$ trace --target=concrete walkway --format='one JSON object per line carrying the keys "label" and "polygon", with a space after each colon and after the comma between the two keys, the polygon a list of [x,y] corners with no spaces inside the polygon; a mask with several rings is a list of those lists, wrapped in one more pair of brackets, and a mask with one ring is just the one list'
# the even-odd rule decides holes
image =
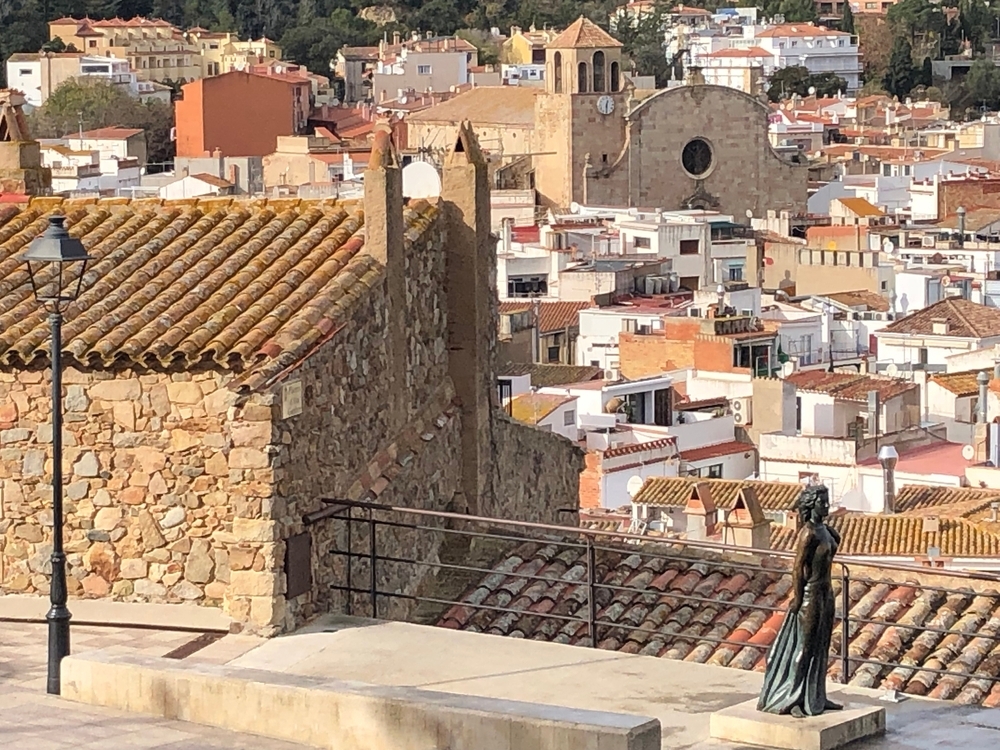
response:
{"label": "concrete walkway", "polygon": [[[410,624],[330,617],[292,635],[268,641],[229,663],[236,666],[389,685],[409,686],[447,692],[652,716],[662,721],[663,750],[728,750],[734,747],[707,739],[710,712],[757,696],[763,675],[746,671],[534,641],[454,631]],[[886,704],[888,733],[884,738],[852,745],[853,750],[965,750],[1000,747],[1000,709],[969,708],[946,702],[912,699],[896,704]],[[878,703],[878,692],[855,688],[834,693],[849,702]]]}
{"label": "concrete walkway", "polygon": [[[4,750],[206,750],[211,748],[249,750],[301,750],[303,746],[174,721],[169,721],[71,703],[46,694],[46,626],[37,624],[0,622],[0,747]],[[131,650],[154,656],[181,655],[195,646],[188,645],[201,634],[144,629],[103,628],[79,626],[72,629],[73,652],[80,653],[99,648]],[[261,642],[255,639],[227,636],[190,655],[188,659],[224,663]]]}

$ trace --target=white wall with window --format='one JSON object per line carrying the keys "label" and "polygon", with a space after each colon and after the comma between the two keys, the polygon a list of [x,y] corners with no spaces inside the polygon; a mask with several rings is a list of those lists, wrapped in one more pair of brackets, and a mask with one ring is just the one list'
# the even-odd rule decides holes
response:
{"label": "white wall with window", "polygon": [[631,309],[620,307],[581,310],[579,314],[579,333],[576,346],[576,364],[599,367],[613,373],[613,379],[617,377],[617,372],[619,365],[619,334],[623,331],[639,332],[643,330],[658,330],[662,325],[661,314],[657,312],[644,312],[638,309]]}

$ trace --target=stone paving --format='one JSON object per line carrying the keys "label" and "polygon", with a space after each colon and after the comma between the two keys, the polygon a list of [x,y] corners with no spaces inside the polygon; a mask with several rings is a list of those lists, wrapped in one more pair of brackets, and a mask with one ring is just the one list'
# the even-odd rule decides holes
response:
{"label": "stone paving", "polygon": [[[142,716],[68,702],[46,694],[46,627],[40,624],[0,622],[0,748],[7,750],[167,750],[236,749],[243,750],[302,750],[303,746],[250,735],[239,734],[197,725]],[[98,648],[131,649],[148,655],[163,656],[197,638],[199,633],[81,626],[72,629],[72,647],[75,654]],[[242,649],[239,639],[228,636],[217,643],[222,648],[207,648],[188,657],[208,661],[226,661]]]}

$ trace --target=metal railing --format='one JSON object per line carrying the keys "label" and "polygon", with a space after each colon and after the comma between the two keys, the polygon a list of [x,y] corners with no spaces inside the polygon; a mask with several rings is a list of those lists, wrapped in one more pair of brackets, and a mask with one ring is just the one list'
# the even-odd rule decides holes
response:
{"label": "metal railing", "polygon": [[[382,603],[400,600],[416,605],[440,606],[437,622],[455,605],[477,612],[519,615],[558,626],[542,638],[552,640],[560,633],[570,640],[583,627],[589,647],[618,649],[630,636],[662,637],[659,653],[678,643],[706,644],[756,650],[760,659],[771,645],[710,635],[714,618],[726,608],[740,608],[739,624],[755,611],[769,616],[785,609],[758,601],[739,603],[735,594],[729,599],[678,590],[629,585],[627,581],[611,582],[600,565],[608,555],[638,555],[643,562],[632,569],[659,564],[662,572],[679,564],[678,577],[693,563],[748,575],[748,582],[757,574],[774,576],[769,589],[776,604],[786,595],[774,591],[777,580],[789,577],[793,553],[576,527],[530,523],[345,500],[323,498],[324,507],[303,516],[306,527],[326,521],[344,525],[342,549],[334,543],[328,554],[345,561],[343,580],[331,584],[329,589],[345,594],[347,615],[361,614],[357,606],[367,600],[367,614],[375,618],[385,615]],[[880,668],[870,684],[875,688],[893,670],[906,670],[907,680],[921,673],[994,683],[1000,682],[1000,675],[975,672],[1000,646],[1000,636],[982,631],[880,619],[852,613],[852,609],[874,584],[912,588],[914,604],[923,595],[950,597],[994,596],[997,600],[983,617],[984,624],[1000,605],[1000,593],[972,587],[977,581],[1000,588],[1000,574],[878,562],[846,556],[835,559],[834,585],[839,587],[831,660],[839,664],[839,680],[846,684],[863,664]],[[440,539],[487,540],[506,547],[507,552],[524,543],[553,546],[558,551],[547,556],[550,561],[562,552],[574,550],[580,555],[559,578],[480,565],[391,554],[379,549],[379,539],[405,533]],[[509,605],[524,601],[523,606],[501,606],[487,597],[477,604],[461,593],[457,599],[443,595],[407,592],[379,586],[380,577],[389,578],[390,567],[395,571],[449,572],[469,575],[461,590],[468,593],[488,576],[524,581],[510,596]],[[986,639],[994,644],[969,671],[927,666],[905,657],[909,645],[923,633],[962,639],[961,644]],[[698,627],[673,632],[643,625],[645,619],[665,598],[673,602],[672,613],[684,606],[719,605],[711,619],[701,619]],[[851,652],[852,635],[869,626],[883,631],[892,627],[906,635],[896,651],[904,661],[886,661]],[[523,594],[536,582],[571,591],[578,608],[558,612],[542,610]],[[636,606],[645,606],[647,611],[632,624],[614,620]],[[921,582],[913,576],[955,581],[955,586]],[[865,589],[852,603],[851,584],[863,584]],[[952,666],[962,654],[957,649],[943,667]],[[711,560],[712,553],[726,553],[725,559]],[[951,624],[962,625],[961,610]],[[936,655],[934,647],[927,649],[927,660]],[[624,605],[612,613],[610,605],[617,602]],[[878,638],[870,639],[869,650],[877,646]]]}

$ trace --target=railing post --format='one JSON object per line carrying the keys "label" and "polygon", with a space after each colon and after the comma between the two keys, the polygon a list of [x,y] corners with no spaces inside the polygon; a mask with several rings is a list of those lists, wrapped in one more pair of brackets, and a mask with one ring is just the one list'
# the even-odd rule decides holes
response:
{"label": "railing post", "polygon": [[850,580],[849,571],[846,565],[841,564],[842,574],[842,584],[841,599],[842,603],[841,644],[841,670],[842,674],[841,681],[842,684],[848,684],[849,678],[849,615],[850,599],[849,590]]}
{"label": "railing post", "polygon": [[368,519],[369,525],[370,568],[370,594],[372,613],[372,618],[377,619],[377,590],[376,567],[377,558],[376,551],[376,528],[373,509],[369,509]]}
{"label": "railing post", "polygon": [[588,620],[589,634],[592,648],[598,648],[597,627],[596,582],[596,554],[593,542],[590,536],[587,536],[587,572],[588,594]]}
{"label": "railing post", "polygon": [[347,540],[346,544],[347,558],[347,568],[346,572],[347,594],[346,611],[348,615],[353,615],[353,577],[352,573],[353,559],[352,545],[353,527],[353,506],[348,506],[347,523]]}

